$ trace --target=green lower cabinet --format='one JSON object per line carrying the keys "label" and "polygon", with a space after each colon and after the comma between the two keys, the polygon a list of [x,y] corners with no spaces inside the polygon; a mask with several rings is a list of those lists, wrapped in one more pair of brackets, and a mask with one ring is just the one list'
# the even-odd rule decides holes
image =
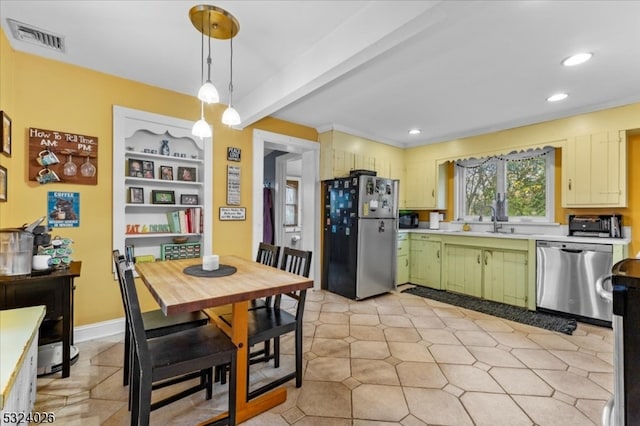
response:
{"label": "green lower cabinet", "polygon": [[453,245],[446,245],[445,253],[446,259],[446,278],[445,289],[451,291],[478,297],[482,297],[482,249],[477,248]]}
{"label": "green lower cabinet", "polygon": [[397,248],[396,271],[396,285],[403,284],[409,282],[409,252],[410,242],[407,233],[399,233],[397,239]]}
{"label": "green lower cabinet", "polygon": [[433,236],[420,235],[418,236],[412,236],[411,240],[409,262],[410,266],[409,270],[410,272],[409,281],[413,284],[431,287],[437,289],[441,289],[441,243],[439,239],[434,239]]}
{"label": "green lower cabinet", "polygon": [[526,252],[493,250],[483,249],[483,275],[484,293],[483,297],[490,300],[523,307],[527,306],[528,257]]}

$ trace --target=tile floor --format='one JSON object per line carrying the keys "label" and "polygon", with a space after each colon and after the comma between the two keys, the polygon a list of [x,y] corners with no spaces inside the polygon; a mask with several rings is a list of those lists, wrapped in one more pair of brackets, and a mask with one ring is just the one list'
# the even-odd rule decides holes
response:
{"label": "tile floor", "polygon": [[[296,389],[292,381],[287,384],[288,398],[285,403],[245,423],[249,425],[513,425],[599,425],[602,408],[612,392],[612,330],[580,323],[572,336],[547,331],[399,292],[357,302],[323,291],[313,291],[308,295],[305,316],[305,370],[303,388]],[[72,368],[71,378],[60,379],[60,373],[39,378],[36,411],[53,411],[60,425],[128,425],[127,389],[122,387],[122,335],[107,338],[79,343],[80,358]],[[199,393],[153,412],[151,424],[192,425],[224,410],[226,406],[226,387],[216,383],[214,400],[208,401]],[[251,378],[254,384],[278,373],[270,364],[252,368]],[[293,368],[292,338],[283,340],[283,369]]]}

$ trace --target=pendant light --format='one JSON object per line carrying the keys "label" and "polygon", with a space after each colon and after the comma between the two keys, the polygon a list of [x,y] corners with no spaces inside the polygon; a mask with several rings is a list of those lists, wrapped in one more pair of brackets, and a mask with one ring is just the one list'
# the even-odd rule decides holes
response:
{"label": "pendant light", "polygon": [[[191,21],[194,26],[201,34],[201,82],[204,81],[204,36],[208,36],[207,79],[198,92],[198,98],[201,103],[201,117],[194,125],[192,129],[192,134],[203,138],[212,136],[212,131],[211,126],[204,120],[204,103],[210,104],[219,102],[219,95],[217,90],[211,80],[211,38],[222,39],[232,38],[239,32],[239,24],[236,18],[224,9],[211,5],[204,4],[193,6],[189,11],[189,16]],[[229,106],[223,115],[222,121],[227,125],[227,121],[233,125],[240,124],[240,119],[238,113],[231,107],[232,77],[231,75],[230,92],[230,102]],[[228,109],[232,109],[231,118],[225,119]]]}
{"label": "pendant light", "polygon": [[201,102],[201,118],[196,122],[192,128],[192,135],[202,138],[200,139],[206,138],[210,138],[212,135],[212,131],[211,127],[204,118],[204,102]]}
{"label": "pendant light", "polygon": [[[208,45],[207,68],[207,80],[200,88],[197,96],[199,100],[208,104],[218,103],[220,99],[219,94],[216,88],[213,84],[211,80],[211,37],[208,37]],[[211,26],[211,12],[209,9],[207,12],[208,18],[208,22],[210,28]],[[202,18],[204,19],[204,14],[202,14]],[[204,32],[201,36],[204,37]],[[204,23],[201,24],[204,26]]]}
{"label": "pendant light", "polygon": [[241,120],[239,115],[237,111],[233,108],[232,104],[233,88],[233,37],[230,37],[230,72],[229,95],[229,104],[227,108],[224,112],[222,116],[222,123],[231,126],[236,126],[240,124]]}

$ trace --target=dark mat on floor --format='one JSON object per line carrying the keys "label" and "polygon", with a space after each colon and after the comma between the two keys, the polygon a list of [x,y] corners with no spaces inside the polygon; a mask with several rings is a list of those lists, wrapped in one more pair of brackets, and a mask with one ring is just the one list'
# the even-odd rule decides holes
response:
{"label": "dark mat on floor", "polygon": [[571,335],[578,325],[575,319],[570,319],[546,313],[531,311],[527,309],[492,301],[480,299],[474,297],[419,286],[402,291],[441,302],[488,314],[513,321]]}

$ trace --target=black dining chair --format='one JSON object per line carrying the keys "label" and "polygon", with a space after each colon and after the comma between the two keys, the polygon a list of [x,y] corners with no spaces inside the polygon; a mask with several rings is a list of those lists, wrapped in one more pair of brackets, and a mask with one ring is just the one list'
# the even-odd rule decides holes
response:
{"label": "black dining chair", "polygon": [[[280,252],[280,247],[272,244],[261,242],[259,245],[256,258],[256,262],[274,267],[278,267],[278,264]],[[263,308],[269,305],[271,298],[270,297],[262,299],[251,299],[249,308],[250,310],[254,309]]]}
{"label": "black dining chair", "polygon": [[[249,391],[249,383],[247,383],[247,399],[252,399],[294,378],[296,379],[296,387],[300,387],[302,383],[302,350],[303,316],[306,294],[306,290],[301,290],[296,292],[286,293],[274,297],[273,304],[262,309],[249,310],[248,321],[248,344],[251,346],[268,341],[273,340],[274,344],[273,354],[266,353],[261,357],[251,357],[247,365],[247,382],[249,378],[249,368],[252,363],[274,359],[274,367],[278,368],[280,364],[280,336],[291,332],[295,332],[295,371],[274,380],[254,390]],[[311,264],[312,252],[293,249],[288,247],[283,248],[280,269],[309,278]],[[296,301],[295,313],[292,314],[281,308],[282,297],[289,297]]]}
{"label": "black dining chair", "polygon": [[[122,257],[118,258],[114,251],[114,259],[119,280],[123,290],[126,311],[129,318],[128,324],[131,330],[133,355],[130,398],[131,412],[131,425],[149,425],[151,411],[176,401],[201,390],[206,390],[206,400],[212,399],[213,389],[213,367],[229,363],[230,369],[228,408],[228,415],[211,423],[215,425],[235,425],[235,401],[236,385],[235,376],[237,348],[232,342],[219,328],[211,324],[149,339],[145,330],[132,271],[126,268],[126,260]],[[196,385],[156,402],[151,403],[152,389],[164,387],[183,381],[187,378],[200,378],[200,382]]]}
{"label": "black dining chair", "polygon": [[[209,318],[203,311],[176,314],[176,315],[167,316],[159,309],[143,312],[142,315],[145,332],[148,338],[158,337],[185,330],[191,328],[202,326],[209,323]],[[124,348],[123,371],[123,386],[127,386],[129,383],[131,356],[131,338],[128,322],[128,317],[125,311],[125,329]],[[120,258],[119,250],[113,250],[114,261]],[[120,290],[124,307],[124,294],[120,285]]]}

